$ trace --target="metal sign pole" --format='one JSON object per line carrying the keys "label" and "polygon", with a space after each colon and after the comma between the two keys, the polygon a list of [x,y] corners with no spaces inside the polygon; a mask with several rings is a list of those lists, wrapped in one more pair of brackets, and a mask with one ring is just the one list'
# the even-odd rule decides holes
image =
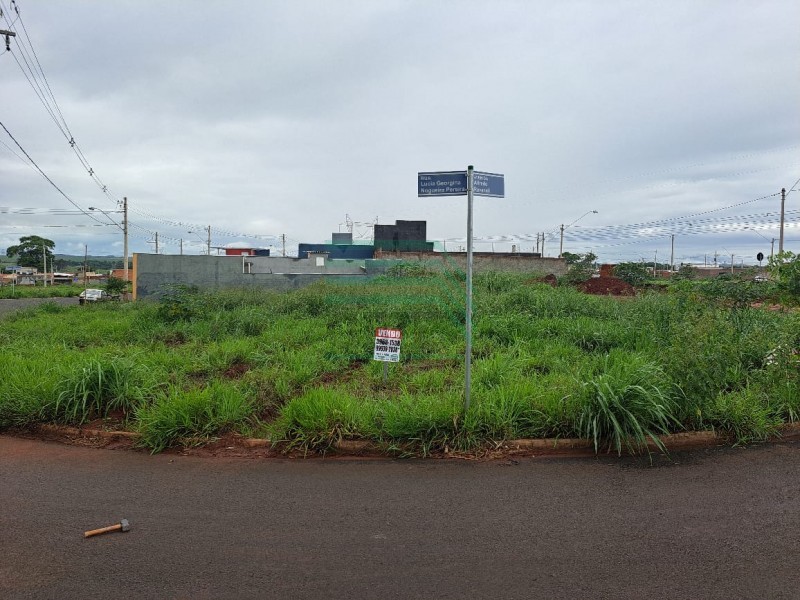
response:
{"label": "metal sign pole", "polygon": [[471,361],[472,339],[472,285],[473,263],[473,165],[467,167],[467,190],[468,204],[467,227],[467,248],[466,283],[466,312],[465,335],[466,339],[465,362],[465,390],[464,413],[466,414],[470,406],[471,384]]}

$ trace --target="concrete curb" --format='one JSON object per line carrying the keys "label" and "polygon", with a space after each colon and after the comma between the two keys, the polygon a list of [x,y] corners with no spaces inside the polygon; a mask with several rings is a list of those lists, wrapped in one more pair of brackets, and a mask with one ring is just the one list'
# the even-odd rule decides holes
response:
{"label": "concrete curb", "polygon": [[[537,456],[591,456],[596,455],[592,441],[578,438],[551,438],[549,439],[517,439],[498,443],[493,450],[501,454],[523,454]],[[46,437],[96,439],[111,441],[127,441],[132,442],[139,438],[139,433],[124,431],[114,431],[46,424],[32,426],[31,430]],[[668,452],[694,450],[731,444],[731,436],[713,431],[699,431],[697,432],[684,432],[659,436],[660,440]],[[332,451],[337,455],[348,456],[390,457],[384,447],[370,440],[342,439],[333,445]],[[771,437],[768,441],[800,440],[800,423],[781,426],[777,435]],[[268,448],[274,446],[271,440],[260,438],[243,438],[237,443],[245,448]],[[648,451],[659,452],[658,447],[651,441],[648,445]],[[284,444],[275,442],[278,447]],[[606,453],[602,450],[596,454]]]}

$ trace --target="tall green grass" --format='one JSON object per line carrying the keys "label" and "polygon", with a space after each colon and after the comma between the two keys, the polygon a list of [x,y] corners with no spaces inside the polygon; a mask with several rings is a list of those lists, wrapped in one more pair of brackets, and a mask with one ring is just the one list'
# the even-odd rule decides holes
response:
{"label": "tall green grass", "polygon": [[[188,439],[208,438],[226,430],[265,431],[292,446],[324,450],[340,439],[363,437],[402,453],[424,453],[447,449],[469,450],[519,437],[582,436],[593,440],[597,451],[641,451],[665,432],[709,428],[725,431],[744,443],[759,440],[800,415],[800,368],[794,352],[800,347],[800,314],[767,311],[704,296],[690,287],[624,299],[587,296],[567,287],[552,288],[532,281],[529,275],[489,273],[476,276],[473,351],[473,404],[468,414],[462,414],[464,365],[463,281],[456,271],[413,277],[382,277],[366,283],[323,283],[283,294],[250,289],[207,292],[189,288],[170,289],[161,302],[109,303],[94,307],[37,307],[3,318],[0,335],[0,428],[44,421],[79,423],[122,411],[150,449],[159,450]],[[402,362],[390,366],[388,382],[383,381],[381,364],[371,361],[375,327],[403,328]]]}

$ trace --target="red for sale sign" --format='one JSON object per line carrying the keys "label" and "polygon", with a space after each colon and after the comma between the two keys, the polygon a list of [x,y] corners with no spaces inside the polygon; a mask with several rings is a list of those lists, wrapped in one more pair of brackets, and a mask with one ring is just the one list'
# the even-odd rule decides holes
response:
{"label": "red for sale sign", "polygon": [[400,329],[381,328],[377,328],[375,334],[374,360],[386,362],[399,362],[401,340],[402,338],[402,333]]}

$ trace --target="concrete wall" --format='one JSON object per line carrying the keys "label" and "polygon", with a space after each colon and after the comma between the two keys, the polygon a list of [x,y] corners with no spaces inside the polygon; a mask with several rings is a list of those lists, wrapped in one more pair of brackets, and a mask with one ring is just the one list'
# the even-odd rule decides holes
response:
{"label": "concrete wall", "polygon": [[[325,255],[313,255],[308,258],[276,257],[260,257],[134,254],[132,274],[135,299],[157,296],[165,292],[165,286],[180,285],[194,286],[204,289],[245,288],[250,287],[277,290],[287,290],[302,287],[321,280],[365,281],[384,272],[401,261],[420,261],[434,269],[466,269],[466,253],[439,253],[431,252],[399,253],[378,251],[375,260],[331,260]],[[494,270],[510,272],[564,275],[567,270],[566,261],[556,258],[543,258],[529,254],[474,253],[474,268],[476,273]]]}
{"label": "concrete wall", "polygon": [[[473,252],[473,266],[474,272],[498,271],[524,273],[552,274],[559,276],[565,275],[569,267],[564,259],[541,257],[537,255],[525,253],[512,254],[506,253],[495,253]],[[389,252],[376,249],[375,255],[376,261],[367,261],[366,267],[369,273],[375,272],[380,269],[380,263],[385,263],[389,260],[420,261],[433,268],[442,268],[447,269],[458,268],[462,270],[466,270],[466,253],[416,252]]]}
{"label": "concrete wall", "polygon": [[286,290],[305,286],[324,278],[347,279],[368,277],[362,261],[330,261],[325,255],[302,259],[289,257],[256,257],[134,254],[133,261],[134,300],[162,294],[166,285],[190,285],[205,289],[241,288],[252,287],[280,290]]}

